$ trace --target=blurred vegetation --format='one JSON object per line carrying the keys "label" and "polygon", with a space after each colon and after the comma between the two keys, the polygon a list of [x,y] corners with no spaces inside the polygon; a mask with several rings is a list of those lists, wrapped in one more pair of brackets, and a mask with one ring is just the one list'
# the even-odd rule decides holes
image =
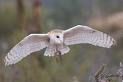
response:
{"label": "blurred vegetation", "polygon": [[[1,0],[0,3],[0,58],[0,82],[83,82],[91,81],[94,82],[93,78],[96,71],[102,64],[107,64],[108,71],[114,73],[118,65],[119,67],[119,62],[123,62],[122,60],[123,56],[123,23],[123,10],[122,12],[123,7],[122,2],[123,4],[123,0],[42,0],[38,10],[38,19],[36,19],[35,18],[35,13],[33,5],[35,0],[21,0],[23,1],[24,9],[23,14],[24,12],[24,17],[21,22],[20,20],[19,22],[18,14],[17,1],[20,1],[18,0]],[[58,28],[63,29],[67,29],[78,24],[88,25],[96,29],[100,30],[109,34],[114,37],[117,41],[117,45],[109,49],[102,48],[93,46],[88,44],[84,44],[72,46],[70,46],[71,50],[68,54],[64,55],[63,58],[62,64],[58,63],[53,59],[55,58],[44,57],[43,54],[44,50],[31,54],[35,54],[27,57],[20,62],[16,64],[11,66],[5,67],[3,63],[3,60],[7,52],[17,43],[25,36],[30,33],[36,33],[38,32],[45,33],[52,29]],[[41,24],[39,26],[35,26],[37,25],[35,21],[36,20]],[[23,24],[22,26],[19,24]],[[34,30],[37,29],[39,30]]]}

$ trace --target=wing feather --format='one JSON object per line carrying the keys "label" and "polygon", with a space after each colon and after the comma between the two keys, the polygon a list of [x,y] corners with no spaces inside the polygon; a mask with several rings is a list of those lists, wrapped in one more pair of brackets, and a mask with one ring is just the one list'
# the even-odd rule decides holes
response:
{"label": "wing feather", "polygon": [[87,43],[97,46],[109,48],[114,44],[115,44],[115,40],[110,36],[100,31],[90,28],[91,27],[80,25],[78,25],[74,27],[64,31],[64,43],[67,45],[71,45],[83,43]]}
{"label": "wing feather", "polygon": [[15,64],[15,63],[19,62],[19,61],[33,52],[38,51],[46,47],[47,47],[48,43],[48,35],[46,34],[31,34],[26,37],[21,41],[14,47],[12,48],[5,58],[4,62],[5,60],[5,65]]}

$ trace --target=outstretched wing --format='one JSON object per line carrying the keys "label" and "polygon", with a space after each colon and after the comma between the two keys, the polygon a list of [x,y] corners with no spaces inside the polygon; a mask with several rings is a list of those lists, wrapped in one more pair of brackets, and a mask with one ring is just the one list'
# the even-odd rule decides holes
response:
{"label": "outstretched wing", "polygon": [[70,45],[83,43],[87,43],[97,46],[109,48],[115,43],[115,40],[113,38],[106,34],[97,30],[90,28],[91,27],[80,25],[78,25],[74,27],[64,31],[64,42],[66,45]]}
{"label": "outstretched wing", "polygon": [[5,60],[5,65],[15,64],[15,63],[19,62],[19,61],[33,52],[38,51],[46,47],[47,47],[48,43],[48,35],[46,34],[31,34],[26,37],[14,47],[12,48],[5,58],[4,62]]}

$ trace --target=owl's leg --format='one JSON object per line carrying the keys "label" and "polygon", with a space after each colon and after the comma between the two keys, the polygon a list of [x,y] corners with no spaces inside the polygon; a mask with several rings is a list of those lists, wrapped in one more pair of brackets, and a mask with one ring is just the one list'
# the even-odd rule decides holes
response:
{"label": "owl's leg", "polygon": [[56,62],[57,62],[60,63],[58,62],[62,63],[62,56],[60,51],[57,51],[55,54]]}
{"label": "owl's leg", "polygon": [[62,56],[60,51],[57,52],[58,55],[57,55],[61,63],[62,59]]}

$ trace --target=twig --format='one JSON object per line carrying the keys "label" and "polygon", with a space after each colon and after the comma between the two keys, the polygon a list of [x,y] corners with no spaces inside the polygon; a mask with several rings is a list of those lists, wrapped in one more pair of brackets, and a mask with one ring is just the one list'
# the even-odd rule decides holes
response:
{"label": "twig", "polygon": [[104,63],[100,68],[95,74],[95,81],[98,82],[111,82],[112,78],[116,78],[114,77],[119,78],[120,78],[122,82],[123,82],[123,65],[120,61],[120,68],[118,70],[116,74],[103,74],[103,72],[105,67]]}
{"label": "twig", "polygon": [[109,75],[105,75],[105,78],[108,78],[119,77],[119,75],[115,75],[111,74]]}
{"label": "twig", "polygon": [[96,82],[99,82],[99,77],[102,73],[104,71],[105,65],[104,63],[97,72],[96,71],[95,78]]}

